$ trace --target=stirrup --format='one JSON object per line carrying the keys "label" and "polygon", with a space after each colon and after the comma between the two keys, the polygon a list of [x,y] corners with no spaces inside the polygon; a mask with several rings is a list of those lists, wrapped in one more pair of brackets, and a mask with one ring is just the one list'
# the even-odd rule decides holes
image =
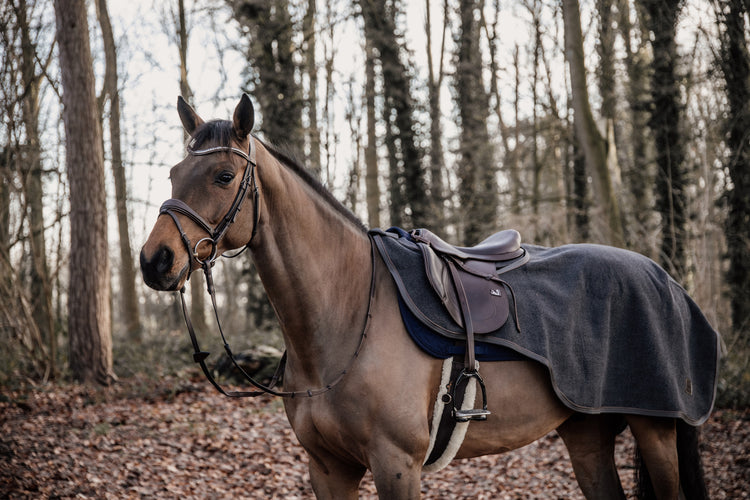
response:
{"label": "stirrup", "polygon": [[[484,421],[492,413],[487,410],[487,398],[485,385],[482,378],[476,370],[463,369],[457,378],[453,386],[453,393],[452,398],[454,405],[452,412],[454,419],[458,422],[466,422],[471,420],[480,421]],[[468,380],[475,377],[479,385],[482,395],[482,408],[475,408],[464,410],[455,407],[456,396],[456,390],[464,379]]]}

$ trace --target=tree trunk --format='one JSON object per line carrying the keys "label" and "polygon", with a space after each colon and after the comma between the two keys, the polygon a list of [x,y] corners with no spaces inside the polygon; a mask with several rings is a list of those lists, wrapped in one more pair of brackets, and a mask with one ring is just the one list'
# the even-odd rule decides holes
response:
{"label": "tree trunk", "polygon": [[303,19],[303,34],[305,42],[305,48],[304,48],[306,72],[308,76],[308,92],[307,101],[309,124],[307,132],[310,150],[309,163],[310,169],[320,178],[321,174],[320,139],[320,133],[318,123],[317,104],[318,106],[317,90],[318,80],[317,76],[316,47],[316,26],[315,21],[317,14],[317,9],[316,0],[308,0],[308,5],[306,13]]}
{"label": "tree trunk", "polygon": [[89,39],[86,5],[84,0],[55,0],[55,7],[63,99],[63,118],[66,135],[66,160],[70,189],[70,230],[71,236],[69,273],[68,322],[70,346],[70,368],[75,379],[84,382],[97,382],[108,386],[115,378],[112,368],[112,349],[110,311],[110,283],[107,235],[107,210],[100,122],[98,116]]}
{"label": "tree trunk", "polygon": [[510,157],[509,166],[511,181],[511,213],[518,215],[521,213],[521,196],[522,190],[520,170],[520,157],[519,159],[521,138],[520,129],[520,111],[521,89],[521,83],[519,47],[516,43],[513,53],[514,81],[514,148]]}
{"label": "tree trunk", "polygon": [[724,74],[729,111],[727,118],[727,145],[730,152],[726,166],[732,181],[726,193],[729,209],[725,227],[729,267],[726,278],[730,289],[733,328],[738,336],[740,345],[737,352],[750,347],[750,148],[749,144],[750,124],[750,54],[747,47],[745,17],[748,13],[747,4],[739,0],[717,0],[717,8],[722,29],[720,65]]}
{"label": "tree trunk", "polygon": [[633,40],[643,39],[643,35],[637,38],[633,33],[636,28],[630,18],[630,0],[619,0],[617,8],[620,12],[619,23],[625,50],[625,66],[628,78],[628,85],[626,91],[630,123],[630,141],[627,145],[630,161],[623,164],[623,182],[629,191],[632,201],[631,213],[632,222],[628,235],[628,247],[634,250],[648,255],[653,253],[653,248],[650,244],[648,235],[652,233],[650,223],[653,214],[652,209],[653,164],[649,159],[649,152],[647,135],[648,121],[647,103],[649,98],[645,54],[642,41],[634,47]]}
{"label": "tree trunk", "polygon": [[409,73],[401,58],[402,48],[397,38],[396,29],[396,18],[400,2],[387,2],[383,0],[358,0],[364,21],[365,36],[377,51],[382,73],[384,105],[383,110],[383,118],[386,128],[385,141],[388,152],[390,168],[390,184],[391,200],[390,204],[391,224],[418,227],[430,226],[433,218],[422,163],[423,153],[416,135],[415,107],[411,94]]}
{"label": "tree trunk", "polygon": [[597,10],[599,18],[599,33],[597,47],[599,58],[599,64],[597,71],[599,91],[601,96],[601,115],[608,121],[614,121],[616,112],[616,96],[615,61],[615,32],[613,28],[613,0],[597,0]]}
{"label": "tree trunk", "polygon": [[120,104],[117,67],[117,53],[111,24],[107,8],[106,0],[97,0],[97,14],[101,28],[105,55],[105,66],[104,93],[108,96],[110,103],[109,129],[111,152],[111,160],[115,189],[116,208],[119,236],[120,266],[120,296],[122,307],[121,314],[126,335],[131,341],[141,342],[141,328],[138,301],[135,284],[135,267],[129,233],[126,177],[122,160],[120,124]]}
{"label": "tree trunk", "polygon": [[33,42],[27,17],[27,3],[22,0],[17,4],[13,3],[21,39],[21,75],[24,91],[22,103],[22,114],[26,138],[26,142],[23,152],[24,157],[23,166],[25,180],[24,188],[28,210],[31,256],[30,302],[32,314],[48,352],[47,367],[51,376],[55,376],[55,365],[57,340],[52,311],[52,291],[47,260],[47,252],[44,233],[42,155],[39,133],[39,96],[41,76],[37,74],[37,50]]}
{"label": "tree trunk", "polygon": [[[509,129],[504,120],[502,110],[502,103],[499,88],[498,76],[497,45],[499,41],[498,27],[500,14],[500,7],[499,0],[494,0],[495,17],[490,29],[482,11],[482,23],[488,40],[490,63],[490,95],[494,97],[495,103],[494,110],[499,126],[504,157],[504,166],[508,172],[508,176],[510,196],[510,212],[514,215],[520,215],[520,182],[516,157],[518,141],[514,149],[510,149],[509,136]],[[514,54],[514,63],[518,63],[516,50]],[[514,105],[517,109],[518,102],[516,98]],[[515,84],[519,84],[518,77]],[[516,114],[516,124],[518,117]]]}
{"label": "tree trunk", "polygon": [[618,201],[612,186],[611,176],[607,163],[607,145],[596,125],[591,109],[587,88],[579,7],[578,0],[563,0],[563,12],[565,31],[565,51],[570,70],[571,88],[574,113],[574,121],[578,140],[584,156],[587,169],[594,180],[596,197],[603,212],[601,230],[604,242],[621,247],[625,245]]}
{"label": "tree trunk", "polygon": [[256,0],[234,0],[230,2],[234,10],[235,17],[247,31],[248,42],[248,57],[252,74],[247,86],[254,87],[254,96],[257,100],[262,118],[262,128],[266,136],[272,140],[281,141],[293,151],[299,153],[304,151],[305,136],[302,124],[303,98],[297,79],[299,68],[295,54],[297,47],[293,42],[294,34],[294,26],[289,10],[289,0],[270,0],[261,2]]}
{"label": "tree trunk", "polygon": [[657,169],[655,186],[656,208],[662,219],[662,239],[660,251],[660,263],[679,280],[686,278],[687,210],[687,184],[685,162],[685,146],[681,134],[681,99],[680,84],[676,69],[678,62],[677,47],[675,37],[678,17],[683,0],[640,0],[646,13],[646,24],[650,32],[653,57],[651,79],[651,114],[649,125],[654,137]]}
{"label": "tree trunk", "polygon": [[366,38],[365,43],[366,56],[365,61],[365,92],[367,127],[367,145],[365,151],[366,174],[365,179],[369,228],[377,228],[381,226],[380,215],[380,193],[377,148],[375,95],[375,56],[371,41]]}
{"label": "tree trunk", "polygon": [[456,79],[455,83],[460,126],[459,164],[458,168],[460,208],[464,225],[464,233],[463,240],[465,244],[475,244],[497,229],[498,188],[493,145],[490,140],[487,127],[487,120],[489,112],[489,102],[482,78],[482,56],[480,42],[480,23],[477,14],[483,3],[476,0],[461,0],[459,5],[460,27],[458,38]]}
{"label": "tree trunk", "polygon": [[430,177],[431,211],[434,217],[433,224],[438,228],[442,228],[445,223],[445,195],[443,177],[445,170],[445,163],[442,142],[443,136],[441,118],[440,92],[444,75],[443,65],[448,18],[448,6],[446,1],[444,7],[444,12],[437,75],[433,58],[431,9],[430,10],[431,0],[425,0],[425,7],[426,17],[425,22],[428,77],[427,85],[428,91],[428,101],[430,121],[430,138],[429,142],[430,160],[429,167]]}
{"label": "tree trunk", "polygon": [[541,196],[541,184],[542,164],[539,157],[539,142],[538,93],[539,71],[542,41],[541,40],[541,9],[538,0],[533,0],[532,4],[527,6],[532,16],[532,22],[534,29],[533,64],[531,89],[532,87],[532,181],[532,211],[535,216],[539,216],[539,207]]}
{"label": "tree trunk", "polygon": [[[4,327],[0,332],[0,340],[10,343],[4,347],[3,359],[18,352],[18,346],[27,355],[31,364],[30,371],[25,366],[22,372],[33,374],[33,377],[39,380],[45,380],[51,375],[47,351],[33,315],[31,303],[27,298],[26,291],[17,278],[16,272],[10,262],[4,248],[0,252],[0,297],[4,297],[0,302],[0,324]],[[14,363],[21,361],[13,358]]]}
{"label": "tree trunk", "polygon": [[7,252],[10,245],[10,186],[12,179],[12,174],[9,163],[9,148],[5,144],[0,151],[0,252]]}

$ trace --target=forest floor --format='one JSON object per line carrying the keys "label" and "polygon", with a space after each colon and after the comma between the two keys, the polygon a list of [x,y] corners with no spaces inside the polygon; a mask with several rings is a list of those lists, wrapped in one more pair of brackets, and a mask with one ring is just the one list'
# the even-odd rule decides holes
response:
{"label": "forest floor", "polygon": [[[291,430],[279,400],[265,397],[248,400],[231,400],[216,393],[205,381],[170,378],[158,381],[133,376],[108,389],[96,389],[75,385],[56,385],[24,391],[0,389],[0,498],[197,498],[272,498],[289,499],[313,497],[307,470],[307,457]],[[502,455],[455,461],[440,473],[424,474],[422,485],[423,498],[478,499],[581,498],[562,440],[555,433],[519,450]],[[702,453],[708,487],[712,498],[750,498],[750,411],[717,410],[703,428]],[[633,442],[627,430],[618,438],[617,463],[627,494],[634,496]],[[360,488],[361,498],[376,498],[372,477],[369,472]]]}

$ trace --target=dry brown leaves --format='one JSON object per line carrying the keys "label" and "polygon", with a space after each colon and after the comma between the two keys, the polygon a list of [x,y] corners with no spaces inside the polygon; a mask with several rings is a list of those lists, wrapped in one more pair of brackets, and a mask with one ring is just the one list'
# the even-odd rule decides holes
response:
{"label": "dry brown leaves", "polygon": [[[204,382],[187,383],[170,380],[158,384],[130,379],[113,390],[95,390],[77,386],[58,386],[35,392],[4,392],[0,402],[0,498],[306,498],[312,498],[305,453],[295,439],[278,399],[230,400],[212,391]],[[441,472],[423,476],[423,498],[517,499],[522,498],[581,498],[562,442],[554,433],[522,449],[507,454],[454,462]],[[748,498],[750,490],[750,411],[717,411],[704,427],[703,453],[707,479],[712,498]],[[632,440],[626,432],[619,438],[617,450],[618,464],[626,491],[633,493]],[[360,488],[361,498],[377,498],[372,480],[368,473]]]}

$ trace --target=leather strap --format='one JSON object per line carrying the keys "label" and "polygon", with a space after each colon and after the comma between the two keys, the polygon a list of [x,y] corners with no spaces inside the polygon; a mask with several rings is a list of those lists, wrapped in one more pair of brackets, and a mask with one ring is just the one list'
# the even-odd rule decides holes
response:
{"label": "leather strap", "polygon": [[476,371],[474,329],[472,318],[470,312],[470,306],[466,292],[458,275],[453,259],[445,259],[452,278],[459,302],[462,314],[466,336],[466,369],[472,372]]}
{"label": "leather strap", "polygon": [[330,391],[344,378],[359,355],[366,339],[372,316],[371,312],[375,291],[375,251],[371,241],[371,278],[365,322],[356,350],[345,367],[333,381],[320,388],[297,391],[278,391],[274,389],[284,371],[287,355],[285,351],[277,367],[269,385],[264,385],[252,378],[237,362],[225,337],[221,322],[219,317],[211,268],[211,264],[204,261],[202,267],[206,278],[207,290],[211,298],[214,313],[225,351],[233,364],[240,372],[258,391],[227,391],[215,380],[205,362],[210,353],[202,350],[199,345],[192,322],[189,315],[184,297],[185,287],[180,290],[180,295],[183,314],[194,351],[193,358],[195,362],[199,364],[206,378],[220,393],[228,397],[255,397],[265,394],[282,397],[313,397]]}

